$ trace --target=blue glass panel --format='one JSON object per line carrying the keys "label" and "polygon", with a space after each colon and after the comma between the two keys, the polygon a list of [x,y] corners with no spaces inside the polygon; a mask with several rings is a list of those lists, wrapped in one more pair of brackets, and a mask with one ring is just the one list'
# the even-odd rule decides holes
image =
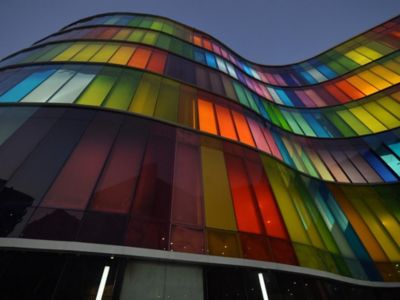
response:
{"label": "blue glass panel", "polygon": [[281,100],[282,100],[284,104],[289,105],[293,105],[291,100],[287,95],[282,89],[275,88],[275,91],[278,95]]}
{"label": "blue glass panel", "polygon": [[286,148],[281,139],[280,135],[275,133],[276,132],[272,132],[272,134],[277,145],[283,158],[284,162],[285,162],[291,166],[293,167],[295,166],[293,161],[290,156]]}
{"label": "blue glass panel", "polygon": [[389,144],[388,143],[388,147],[399,157],[400,157],[400,142],[395,143]]}
{"label": "blue glass panel", "polygon": [[370,151],[369,150],[362,155],[375,170],[385,182],[392,182],[397,181],[395,177],[387,167],[381,162],[379,158]]}
{"label": "blue glass panel", "polygon": [[327,137],[331,136],[325,131],[325,129],[320,126],[319,122],[316,121],[314,117],[310,114],[308,113],[304,113],[303,115],[304,117],[317,135],[317,136],[322,137]]}
{"label": "blue glass panel", "polygon": [[383,148],[380,148],[377,152],[377,153],[386,164],[400,177],[400,160],[392,153],[388,150]]}
{"label": "blue glass panel", "polygon": [[202,64],[206,64],[205,55],[204,57],[204,52],[202,50],[196,49],[195,48],[194,55],[195,61],[202,63]]}
{"label": "blue glass panel", "polygon": [[215,56],[207,52],[206,53],[206,59],[208,66],[212,67],[213,68],[217,69],[217,65],[216,63]]}
{"label": "blue glass panel", "polygon": [[325,65],[320,65],[316,67],[318,68],[317,69],[324,75],[329,79],[334,78],[338,75],[328,67]]}
{"label": "blue glass panel", "polygon": [[252,73],[250,69],[247,65],[243,64],[243,68],[244,70],[248,75],[252,75]]}
{"label": "blue glass panel", "polygon": [[56,71],[56,69],[52,68],[46,70],[38,71],[32,74],[19,83],[0,97],[0,102],[17,102],[24,97]]}

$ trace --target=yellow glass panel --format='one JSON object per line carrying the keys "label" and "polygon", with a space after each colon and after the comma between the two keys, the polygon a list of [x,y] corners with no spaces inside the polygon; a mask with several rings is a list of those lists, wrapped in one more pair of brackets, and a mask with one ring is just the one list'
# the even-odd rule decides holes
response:
{"label": "yellow glass panel", "polygon": [[366,95],[369,95],[378,91],[376,88],[368,83],[367,82],[356,75],[349,77],[346,80]]}
{"label": "yellow glass panel", "polygon": [[118,45],[105,45],[89,60],[92,62],[107,62],[111,56],[115,53],[118,48]]}
{"label": "yellow glass panel", "polygon": [[386,80],[393,84],[396,84],[400,82],[400,75],[399,75],[384,67],[380,65],[378,65],[371,68],[371,71],[378,75],[382,77]]}
{"label": "yellow glass panel", "polygon": [[329,185],[330,189],[334,195],[337,202],[339,204],[357,235],[374,261],[384,262],[389,260],[367,226],[363,220],[360,216],[359,213],[352,205],[341,190],[339,189],[337,185]]}
{"label": "yellow glass panel", "polygon": [[371,133],[371,131],[362,123],[351,113],[347,110],[342,110],[337,112],[337,114],[349,125],[357,134],[362,135]]}
{"label": "yellow glass panel", "polygon": [[353,50],[344,54],[344,55],[352,60],[357,63],[361,65],[363,65],[369,63],[371,60],[368,58]]}
{"label": "yellow glass panel", "polygon": [[124,65],[128,62],[133,53],[135,49],[135,47],[129,46],[121,46],[113,56],[110,60],[109,63]]}
{"label": "yellow glass panel", "polygon": [[387,110],[390,112],[392,112],[396,115],[398,115],[398,112],[397,114],[395,113],[400,111],[400,103],[396,101],[389,97],[384,97],[381,99],[377,100],[377,102]]}
{"label": "yellow glass panel", "polygon": [[205,218],[207,227],[210,227],[229,230],[236,230],[236,221],[234,216],[234,212],[225,165],[223,153],[218,150],[203,146],[201,148],[203,185],[205,208]]}
{"label": "yellow glass panel", "polygon": [[362,188],[364,193],[363,192],[362,198],[370,209],[376,216],[389,233],[393,239],[397,246],[400,246],[400,226],[399,224],[390,211],[388,211],[382,203],[382,199],[380,199],[379,195],[375,191],[375,190],[369,187],[364,187],[366,188]]}
{"label": "yellow glass panel", "polygon": [[388,129],[384,126],[375,118],[367,111],[362,107],[361,106],[357,106],[349,109],[351,113],[352,113],[362,122],[373,132],[379,132]]}
{"label": "yellow glass panel", "polygon": [[67,61],[69,60],[87,45],[83,43],[77,43],[75,44],[74,44],[52,59],[52,61]]}
{"label": "yellow glass panel", "polygon": [[241,257],[241,249],[239,240],[236,232],[232,232],[220,230],[213,230],[207,229],[208,247],[209,254],[213,255],[224,256],[237,257]]}
{"label": "yellow glass panel", "polygon": [[388,61],[382,64],[385,66],[385,67],[398,74],[400,74],[400,64],[392,60],[391,60],[389,61]]}
{"label": "yellow glass panel", "polygon": [[382,55],[374,50],[369,48],[365,46],[361,46],[356,49],[355,50],[365,56],[373,60],[375,60],[381,57],[382,57]]}
{"label": "yellow glass panel", "polygon": [[362,106],[367,110],[367,111],[374,115],[376,119],[377,119],[388,128],[391,129],[400,126],[400,120],[396,118],[390,113],[377,103],[375,102],[369,102]]}
{"label": "yellow glass panel", "polygon": [[80,51],[73,57],[72,57],[71,61],[80,61],[84,62],[89,61],[92,56],[102,47],[102,44],[90,44]]}
{"label": "yellow glass panel", "polygon": [[278,163],[274,162],[271,158],[261,155],[262,161],[276,199],[287,229],[292,241],[310,245],[310,241],[306,233],[305,228],[305,224],[299,216],[295,207],[294,206],[289,192],[292,190],[287,188],[281,175],[282,175],[278,167],[279,167]]}
{"label": "yellow glass panel", "polygon": [[381,90],[387,87],[391,86],[391,84],[380,77],[369,71],[365,71],[358,74],[358,75],[365,80],[376,87]]}

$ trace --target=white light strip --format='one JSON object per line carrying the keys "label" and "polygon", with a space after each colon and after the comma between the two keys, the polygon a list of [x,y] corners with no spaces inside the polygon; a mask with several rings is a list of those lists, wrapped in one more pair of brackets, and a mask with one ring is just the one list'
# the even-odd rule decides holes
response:
{"label": "white light strip", "polygon": [[258,273],[259,282],[260,284],[263,297],[263,300],[269,300],[265,284],[264,278],[262,273]]}
{"label": "white light strip", "polygon": [[103,272],[102,276],[98,290],[96,297],[96,300],[101,300],[104,292],[105,286],[109,272],[110,268],[109,266],[105,266]]}

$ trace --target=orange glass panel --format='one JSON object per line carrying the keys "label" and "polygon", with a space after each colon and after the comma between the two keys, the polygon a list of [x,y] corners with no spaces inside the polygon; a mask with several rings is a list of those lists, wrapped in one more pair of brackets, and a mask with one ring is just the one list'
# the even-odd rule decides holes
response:
{"label": "orange glass panel", "polygon": [[218,134],[216,122],[214,114],[213,104],[210,102],[200,99],[198,99],[198,110],[199,118],[198,116],[200,130],[214,134]]}
{"label": "orange glass panel", "polygon": [[246,144],[253,146],[255,146],[249,127],[245,118],[244,115],[234,111],[232,111],[232,113],[236,127],[239,137],[240,141]]}
{"label": "orange glass panel", "polygon": [[229,109],[226,108],[218,105],[216,105],[216,112],[219,128],[220,130],[220,134],[224,137],[235,140],[237,141],[238,139],[236,133],[235,128]]}
{"label": "orange glass panel", "polygon": [[348,82],[355,86],[363,92],[364,94],[369,95],[373,93],[377,92],[377,89],[373,86],[367,82],[356,75],[355,75],[348,78],[347,79]]}
{"label": "orange glass panel", "polygon": [[199,36],[195,35],[193,37],[193,41],[195,45],[201,46],[202,45],[201,40],[201,38]]}
{"label": "orange glass panel", "polygon": [[137,48],[133,55],[128,63],[128,65],[134,67],[142,69],[144,69],[146,66],[151,54],[151,50],[144,48]]}
{"label": "orange glass panel", "polygon": [[231,190],[238,228],[241,231],[255,233],[262,233],[262,228],[259,221],[259,217],[256,206],[256,202],[252,193],[249,181],[243,161],[240,157],[229,154],[225,154],[225,158],[228,176]]}
{"label": "orange glass panel", "polygon": [[147,69],[148,70],[161,74],[163,74],[164,69],[167,56],[167,54],[163,52],[155,50],[153,53],[148,64]]}
{"label": "orange glass panel", "polygon": [[329,187],[335,197],[341,208],[343,210],[355,231],[370,255],[374,261],[388,261],[388,259],[380,246],[363,220],[359,214],[356,210],[347,199],[342,190],[340,190],[336,185],[330,185]]}
{"label": "orange glass panel", "polygon": [[354,99],[358,99],[365,96],[365,95],[345,80],[339,80],[335,85],[351,98]]}

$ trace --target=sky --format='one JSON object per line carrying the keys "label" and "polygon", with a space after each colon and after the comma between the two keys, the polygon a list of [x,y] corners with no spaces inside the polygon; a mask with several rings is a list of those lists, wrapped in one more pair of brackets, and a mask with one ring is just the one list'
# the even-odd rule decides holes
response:
{"label": "sky", "polygon": [[292,63],[309,58],[383,22],[398,15],[400,11],[400,0],[227,0],[62,0],[0,0],[0,58],[27,47],[36,41],[79,19],[96,14],[115,11],[149,13],[171,18],[209,33],[249,60],[263,64],[275,65]]}

